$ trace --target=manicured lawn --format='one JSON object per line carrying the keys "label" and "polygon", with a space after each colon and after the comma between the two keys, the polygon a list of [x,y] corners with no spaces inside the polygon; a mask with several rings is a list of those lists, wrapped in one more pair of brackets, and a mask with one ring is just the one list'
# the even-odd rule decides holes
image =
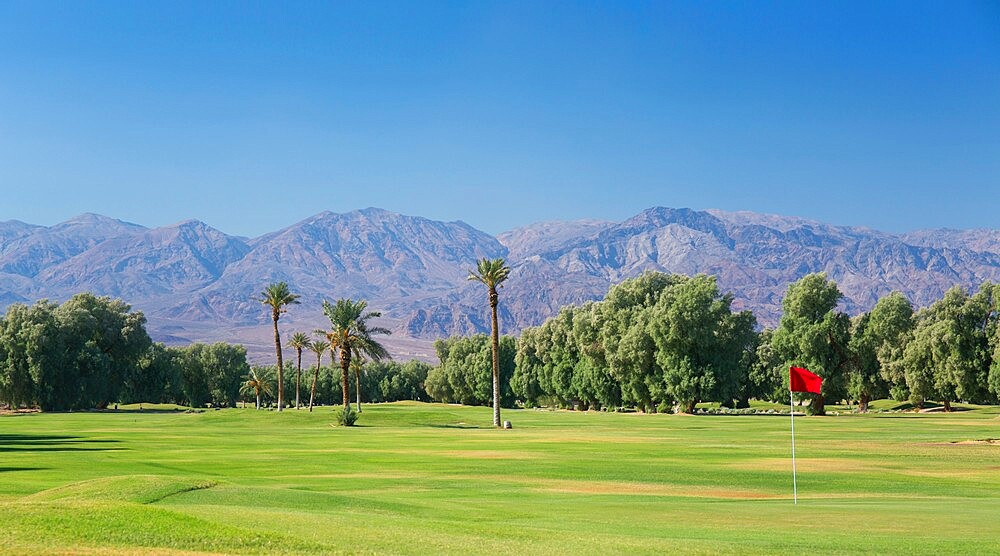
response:
{"label": "manicured lawn", "polygon": [[0,416],[0,550],[9,553],[414,553],[645,553],[654,554],[781,553],[1000,553],[1000,444],[958,442],[1000,438],[1000,410],[991,407],[951,414],[890,414],[796,419],[800,504],[791,505],[788,416],[681,416],[531,411],[504,411],[514,430],[492,431],[490,409],[405,403],[366,407],[358,428],[334,428],[331,409],[277,413],[251,410],[37,414]]}

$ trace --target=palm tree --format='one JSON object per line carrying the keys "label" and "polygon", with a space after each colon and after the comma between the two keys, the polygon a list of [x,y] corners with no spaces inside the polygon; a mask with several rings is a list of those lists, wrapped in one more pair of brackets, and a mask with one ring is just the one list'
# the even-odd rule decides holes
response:
{"label": "palm tree", "polygon": [[355,353],[352,358],[351,365],[355,373],[356,389],[356,396],[357,412],[362,413],[361,402],[361,384],[360,379],[362,368],[364,364],[364,359],[361,353]]}
{"label": "palm tree", "polygon": [[387,350],[371,337],[380,334],[389,335],[391,331],[380,327],[369,327],[367,320],[381,316],[380,312],[366,312],[367,302],[363,300],[340,299],[334,304],[324,301],[323,306],[324,312],[331,322],[331,330],[325,333],[330,343],[330,348],[338,352],[342,373],[342,383],[343,405],[346,410],[349,404],[349,369],[353,354],[364,355],[373,361],[390,358]]}
{"label": "palm tree", "polygon": [[303,349],[307,349],[311,346],[311,341],[308,335],[302,332],[297,332],[292,335],[288,342],[288,346],[296,350],[297,356],[296,398],[295,399],[295,405],[296,411],[300,406],[300,388],[302,369],[302,353]]}
{"label": "palm tree", "polygon": [[280,337],[278,329],[278,322],[281,313],[287,312],[286,306],[292,304],[298,304],[299,295],[291,293],[286,282],[277,282],[267,286],[258,299],[261,303],[270,307],[273,324],[275,348],[277,357],[278,379],[278,411],[282,411],[284,400],[283,362]]}
{"label": "palm tree", "polygon": [[330,344],[324,340],[320,339],[312,340],[309,347],[317,356],[317,363],[312,384],[309,406],[309,410],[311,413],[313,407],[318,379],[318,374],[320,369],[322,356],[326,349],[330,348]]}
{"label": "palm tree", "polygon": [[255,392],[256,396],[256,409],[259,410],[261,406],[261,401],[262,393],[271,394],[270,386],[265,379],[261,378],[253,368],[251,368],[247,379],[242,385],[240,390],[241,394]]}
{"label": "palm tree", "polygon": [[477,281],[487,286],[489,293],[489,302],[491,310],[493,390],[493,416],[494,426],[501,427],[500,414],[499,356],[499,337],[497,313],[498,301],[497,287],[503,287],[502,283],[508,279],[510,273],[510,269],[503,258],[490,259],[484,258],[478,261],[476,270],[470,272],[468,279]]}

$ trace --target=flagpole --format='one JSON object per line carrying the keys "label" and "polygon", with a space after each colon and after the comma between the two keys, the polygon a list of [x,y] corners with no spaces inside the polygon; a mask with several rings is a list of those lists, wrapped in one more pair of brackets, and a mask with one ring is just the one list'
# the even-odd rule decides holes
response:
{"label": "flagpole", "polygon": [[793,397],[793,393],[790,388],[790,406],[791,428],[792,465],[793,473],[793,504],[797,506],[797,488],[796,475],[795,454],[794,431],[794,416]]}

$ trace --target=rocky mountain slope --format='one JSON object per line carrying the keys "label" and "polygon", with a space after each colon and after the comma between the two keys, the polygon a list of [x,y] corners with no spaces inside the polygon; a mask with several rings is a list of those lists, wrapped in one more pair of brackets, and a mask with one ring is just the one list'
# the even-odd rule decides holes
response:
{"label": "rocky mountain slope", "polygon": [[835,226],[794,217],[653,207],[623,222],[588,221],[540,223],[493,237],[462,222],[440,222],[371,208],[337,215],[327,211],[275,232],[251,239],[231,236],[195,220],[153,229],[89,213],[49,228],[15,221],[0,222],[0,307],[45,297],[60,300],[82,290],[123,298],[147,314],[153,337],[173,342],[217,340],[243,341],[262,354],[268,352],[268,315],[254,298],[269,281],[285,280],[302,296],[302,305],[292,308],[282,322],[283,328],[305,330],[323,326],[322,300],[349,296],[367,298],[397,335],[389,343],[399,355],[427,356],[427,338],[488,330],[483,286],[465,280],[477,257],[506,257],[514,270],[501,295],[501,320],[505,332],[540,323],[564,305],[601,298],[610,285],[648,270],[716,274],[723,289],[734,292],[737,307],[753,309],[763,325],[773,325],[780,315],[780,302],[787,284],[810,272],[826,271],[846,293],[845,309],[851,313],[869,309],[879,297],[897,288],[919,305],[929,304],[955,283],[972,289],[985,280],[1000,281],[1000,230],[926,230],[897,235],[861,228]]}

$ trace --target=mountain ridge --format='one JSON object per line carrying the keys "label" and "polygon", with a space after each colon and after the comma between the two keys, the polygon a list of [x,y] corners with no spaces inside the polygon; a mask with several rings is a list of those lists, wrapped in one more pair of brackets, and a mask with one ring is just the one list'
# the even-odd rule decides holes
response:
{"label": "mountain ridge", "polygon": [[780,314],[780,300],[788,283],[810,272],[826,271],[845,291],[844,308],[853,313],[871,308],[877,298],[897,288],[919,305],[927,305],[955,283],[971,289],[986,280],[1000,281],[1000,230],[920,230],[896,234],[861,227],[839,226],[801,218],[741,211],[701,210],[657,206],[619,222],[592,220],[536,223],[491,236],[460,220],[445,222],[370,207],[342,213],[323,211],[283,228],[251,238],[230,235],[194,218],[154,229],[89,212],[53,226],[40,226],[13,220],[0,223],[0,306],[41,298],[64,299],[81,290],[120,297],[147,314],[152,336],[175,340],[243,340],[266,347],[266,336],[252,332],[270,321],[255,297],[267,283],[284,279],[302,296],[303,308],[293,308],[282,320],[283,325],[309,329],[325,324],[319,306],[324,299],[364,296],[398,335],[396,341],[424,353],[431,338],[484,331],[488,328],[484,291],[465,279],[479,257],[507,257],[513,273],[501,296],[500,319],[505,333],[540,323],[564,305],[600,299],[612,284],[647,271],[714,274],[723,290],[733,292],[737,309],[753,309],[763,325],[773,325]]}

